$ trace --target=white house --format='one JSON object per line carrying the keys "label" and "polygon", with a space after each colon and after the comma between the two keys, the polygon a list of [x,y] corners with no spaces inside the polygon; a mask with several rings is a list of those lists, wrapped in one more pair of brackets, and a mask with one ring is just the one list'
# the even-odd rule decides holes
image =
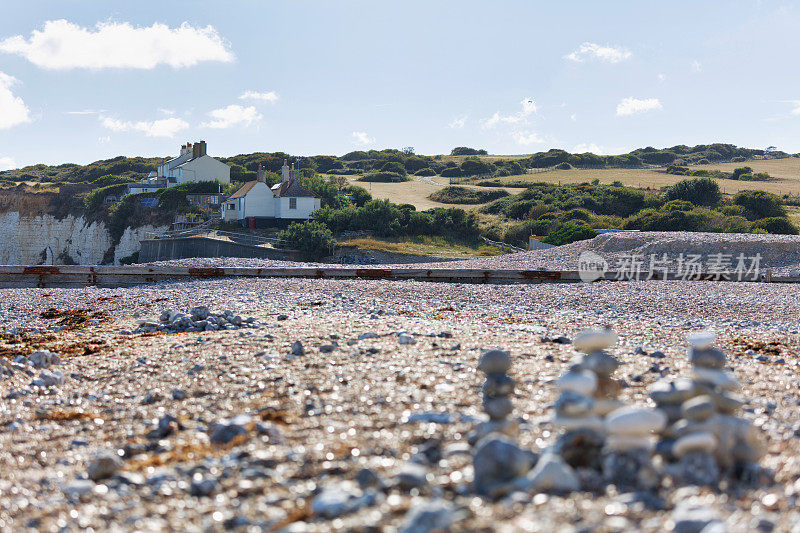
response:
{"label": "white house", "polygon": [[147,178],[137,183],[128,184],[127,193],[133,193],[150,192],[188,182],[217,181],[224,183],[230,183],[230,166],[223,163],[207,155],[207,145],[204,140],[194,144],[189,143],[182,145],[179,156],[171,159],[159,165],[157,171],[150,172]]}
{"label": "white house", "polygon": [[258,179],[244,184],[239,190],[222,203],[222,216],[224,221],[243,221],[247,219],[279,219],[288,220],[295,219],[299,220],[312,218],[313,214],[321,205],[321,200],[320,196],[300,185],[296,179],[297,171],[292,168],[291,170],[285,162],[282,168],[282,181],[271,188],[267,186],[263,168],[259,168]]}
{"label": "white house", "polygon": [[216,181],[223,183],[230,183],[230,167],[214,158],[207,155],[207,145],[203,140],[194,144],[189,143],[182,145],[179,156],[162,163],[158,168],[157,173],[158,180],[166,180],[168,186],[189,182]]}

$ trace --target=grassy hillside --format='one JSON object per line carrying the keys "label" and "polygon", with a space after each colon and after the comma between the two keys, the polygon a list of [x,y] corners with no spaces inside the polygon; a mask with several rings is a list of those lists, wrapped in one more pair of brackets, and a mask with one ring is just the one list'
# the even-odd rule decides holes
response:
{"label": "grassy hillside", "polygon": [[[575,184],[589,182],[597,178],[603,184],[610,184],[617,181],[626,186],[643,189],[658,189],[675,184],[686,176],[667,174],[664,169],[643,169],[583,169],[553,170],[531,174],[498,178],[501,185],[529,183]],[[772,181],[740,181],[721,179],[716,180],[725,194],[734,194],[742,190],[763,190],[781,195],[800,195],[800,158],[792,158],[761,161],[757,160],[750,160],[744,163],[722,163],[692,166],[692,169],[722,170],[728,172],[745,165],[751,167],[758,172],[767,172],[776,179]]]}
{"label": "grassy hillside", "polygon": [[[231,179],[239,183],[253,179],[260,164],[266,168],[270,183],[280,179],[277,173],[285,160],[300,164],[302,183],[322,196],[324,208],[314,217],[332,233],[367,230],[377,237],[396,240],[389,248],[424,247],[430,249],[456,243],[479,253],[478,234],[521,246],[532,233],[557,244],[593,236],[593,228],[656,229],[698,231],[764,231],[772,233],[797,232],[790,223],[800,219],[800,156],[713,143],[694,147],[644,148],[620,155],[572,154],[558,149],[527,155],[417,155],[411,150],[356,151],[340,156],[312,156],[297,158],[281,152],[244,154],[220,159],[232,166]],[[84,165],[37,165],[1,173],[0,209],[53,214],[82,213],[109,223],[116,239],[126,225],[135,225],[187,211],[184,186],[145,195],[158,198],[159,208],[143,208],[134,194],[114,204],[105,204],[105,198],[124,186],[124,182],[144,177],[165,158],[115,158]],[[717,196],[711,204],[680,197],[669,198],[674,185],[696,177],[698,172],[712,175],[705,180],[714,186]],[[750,204],[740,202],[735,195],[743,191],[764,191],[778,195],[767,202],[782,206],[774,213],[756,213],[748,205],[762,203],[765,197],[751,194]],[[364,176],[387,175],[407,181],[365,182]],[[747,181],[733,170],[750,167],[745,175],[761,181]]]}

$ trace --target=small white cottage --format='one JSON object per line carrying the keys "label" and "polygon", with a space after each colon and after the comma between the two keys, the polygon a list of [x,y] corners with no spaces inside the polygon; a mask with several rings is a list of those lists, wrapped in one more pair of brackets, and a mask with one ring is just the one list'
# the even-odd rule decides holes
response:
{"label": "small white cottage", "polygon": [[312,218],[313,214],[321,205],[321,200],[320,196],[299,184],[294,166],[290,168],[285,161],[282,170],[282,181],[270,188],[266,183],[264,168],[259,169],[257,180],[245,183],[239,190],[224,201],[222,205],[222,217],[225,222],[239,221],[243,223],[248,219],[304,220]]}

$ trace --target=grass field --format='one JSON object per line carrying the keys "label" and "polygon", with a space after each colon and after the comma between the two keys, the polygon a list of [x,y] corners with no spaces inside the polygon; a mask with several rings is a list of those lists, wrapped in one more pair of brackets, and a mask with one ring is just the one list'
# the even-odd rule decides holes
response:
{"label": "grass field", "polygon": [[[430,200],[428,196],[442,187],[426,182],[413,179],[407,182],[393,183],[363,182],[357,181],[357,176],[350,176],[349,184],[365,188],[375,199],[387,199],[397,204],[408,203],[414,205],[419,211],[439,207],[460,207],[466,209],[471,209],[477,207],[473,204],[444,204]],[[448,179],[435,176],[433,180],[443,186],[448,184]],[[513,194],[520,189],[506,188]]]}
{"label": "grass field", "polygon": [[[601,184],[610,184],[617,180],[628,186],[643,189],[657,190],[672,185],[687,177],[669,174],[660,169],[573,169],[569,170],[555,170],[499,179],[504,183],[526,181],[531,183],[542,182],[558,184],[582,183],[598,179]],[[726,163],[692,166],[692,169],[722,170],[729,172],[738,167],[749,166],[756,172],[767,172],[778,180],[765,182],[757,181],[717,180],[724,194],[732,195],[741,190],[763,190],[776,194],[800,195],[800,157],[770,160],[754,160],[741,163]],[[399,183],[366,183],[356,181],[357,176],[348,176],[350,183],[367,189],[375,198],[388,199],[395,203],[411,203],[419,210],[437,207],[461,207],[465,209],[474,209],[476,205],[460,204],[444,204],[432,201],[427,197],[434,191],[449,184],[449,179],[438,176],[428,177],[425,182],[416,178],[411,181]],[[488,159],[513,158],[521,158],[527,156],[481,156]],[[513,194],[520,192],[520,188],[501,187]],[[451,159],[457,159],[462,157],[442,156]],[[462,186],[477,187],[472,185],[462,184]]]}
{"label": "grass field", "polygon": [[[572,169],[570,170],[555,170],[541,173],[505,178],[505,182],[523,179],[532,182],[565,183],[579,183],[599,179],[601,184],[609,184],[618,180],[627,186],[643,189],[658,189],[671,185],[687,177],[669,174],[662,170],[656,169],[608,169],[594,170]],[[742,166],[750,166],[757,172],[767,172],[778,179],[771,181],[743,181],[723,179],[716,180],[724,194],[734,194],[742,190],[763,190],[780,195],[787,194],[796,195],[800,194],[800,158],[789,158],[780,160],[754,161],[743,163],[728,163],[713,165],[691,166],[692,169],[709,169],[729,171]]]}
{"label": "grass field", "polygon": [[341,246],[350,246],[365,250],[405,254],[467,258],[500,255],[505,251],[497,246],[485,244],[472,246],[455,242],[439,237],[420,236],[394,239],[361,238],[348,239],[340,242]]}

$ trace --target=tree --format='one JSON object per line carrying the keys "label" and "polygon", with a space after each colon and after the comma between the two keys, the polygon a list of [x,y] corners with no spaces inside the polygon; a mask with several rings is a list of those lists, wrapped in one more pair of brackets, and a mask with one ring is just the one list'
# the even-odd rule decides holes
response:
{"label": "tree", "polygon": [[717,205],[720,201],[722,196],[719,186],[716,181],[710,178],[695,178],[680,181],[668,189],[665,195],[666,201],[677,200],[682,200],[690,202],[696,205],[709,206]]}
{"label": "tree", "polygon": [[329,178],[329,182],[335,186],[336,186],[337,190],[341,192],[344,188],[348,186],[348,180],[346,176],[336,175],[330,175]]}

